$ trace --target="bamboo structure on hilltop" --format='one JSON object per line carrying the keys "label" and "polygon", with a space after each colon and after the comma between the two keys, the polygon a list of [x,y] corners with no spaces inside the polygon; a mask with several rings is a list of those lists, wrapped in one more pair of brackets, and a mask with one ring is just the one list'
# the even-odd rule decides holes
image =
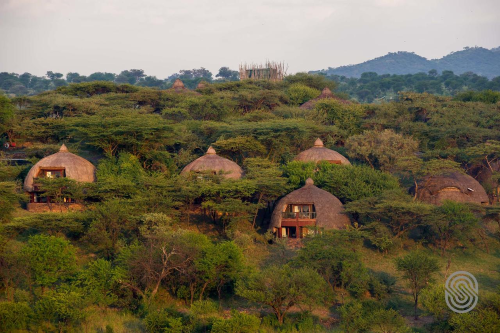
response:
{"label": "bamboo structure on hilltop", "polygon": [[239,69],[240,76],[240,80],[250,79],[255,80],[263,80],[278,81],[282,81],[286,74],[287,67],[284,62],[280,62],[266,61],[265,64],[240,64]]}

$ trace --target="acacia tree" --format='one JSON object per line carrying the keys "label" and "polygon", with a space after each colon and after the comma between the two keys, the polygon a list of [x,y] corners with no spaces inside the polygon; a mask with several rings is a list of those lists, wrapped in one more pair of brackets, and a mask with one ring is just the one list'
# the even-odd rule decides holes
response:
{"label": "acacia tree", "polygon": [[410,196],[398,189],[386,191],[377,196],[360,199],[346,204],[346,212],[359,215],[359,221],[367,225],[374,223],[382,223],[390,229],[394,238],[399,238],[410,231],[420,226],[426,225],[427,219],[432,212],[433,206],[424,203],[412,201]]}
{"label": "acacia tree", "polygon": [[82,203],[85,195],[84,194],[83,186],[76,181],[72,179],[64,177],[58,178],[40,178],[36,181],[40,183],[40,186],[43,191],[42,196],[49,199],[48,205],[52,211],[52,205],[53,203],[61,205],[60,209],[62,212],[62,205],[65,205],[67,209],[71,203],[74,202]]}
{"label": "acacia tree", "polygon": [[373,168],[379,167],[383,170],[389,171],[393,168],[399,158],[407,156],[411,156],[417,152],[418,146],[418,142],[412,138],[396,133],[393,130],[387,129],[381,132],[377,131],[367,131],[362,134],[349,137],[346,142],[346,147],[350,157],[365,161]]}
{"label": "acacia tree", "polygon": [[408,285],[412,293],[414,301],[414,315],[415,319],[418,319],[417,310],[419,297],[422,291],[432,280],[432,275],[439,270],[438,262],[437,259],[431,257],[419,250],[408,253],[405,257],[397,258],[395,262],[397,270],[403,273],[404,280],[407,280]]}
{"label": "acacia tree", "polygon": [[278,168],[277,164],[266,159],[258,158],[249,158],[245,160],[246,178],[255,184],[256,192],[254,196],[257,200],[255,213],[253,217],[253,227],[255,227],[258,213],[262,203],[266,202],[268,207],[270,202],[275,200],[280,196],[287,192],[288,188],[286,178],[282,177],[282,171]]}
{"label": "acacia tree", "polygon": [[174,290],[179,287],[178,280],[174,281],[167,281],[169,277],[173,276],[174,272],[178,272],[182,276],[191,276],[189,273],[193,263],[211,243],[205,235],[193,232],[181,230],[175,231],[168,228],[157,228],[148,232],[142,233],[145,238],[144,244],[134,244],[123,250],[118,258],[118,262],[125,272],[124,277],[119,282],[124,286],[130,289],[148,304],[154,299],[163,283],[169,282],[170,287]]}
{"label": "acacia tree", "polygon": [[237,284],[236,293],[240,296],[257,303],[270,307],[276,316],[279,323],[283,324],[284,319],[290,308],[296,305],[309,305],[321,303],[325,297],[324,291],[327,287],[325,282],[318,273],[311,269],[306,268],[294,269],[286,265],[281,267],[273,266],[262,271],[251,275]]}
{"label": "acacia tree", "polygon": [[448,248],[451,242],[464,240],[478,225],[478,219],[470,209],[469,207],[461,203],[450,201],[444,201],[441,206],[435,207],[433,213],[427,217],[427,224],[430,228],[433,234],[432,236],[436,239],[441,249],[443,256]]}
{"label": "acacia tree", "polygon": [[160,150],[165,144],[169,143],[173,135],[169,130],[170,129],[158,115],[148,114],[139,114],[135,111],[123,109],[118,109],[114,110],[104,110],[97,115],[85,116],[72,119],[69,125],[76,138],[84,141],[88,144],[102,150],[109,155],[116,155],[119,151],[123,149],[128,151],[136,156],[141,157],[149,151],[157,149]]}

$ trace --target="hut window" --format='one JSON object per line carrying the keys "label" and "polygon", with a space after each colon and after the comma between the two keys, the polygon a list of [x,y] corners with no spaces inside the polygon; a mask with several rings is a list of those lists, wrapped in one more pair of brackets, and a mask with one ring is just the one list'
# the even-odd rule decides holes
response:
{"label": "hut window", "polygon": [[339,160],[328,160],[329,163],[333,164],[337,164],[339,165],[343,163]]}
{"label": "hut window", "polygon": [[39,173],[38,177],[43,178],[56,178],[65,177],[64,171],[66,171],[63,169],[42,169]]}
{"label": "hut window", "polygon": [[284,214],[283,214],[285,218],[297,218],[295,217],[304,218],[308,219],[307,218],[311,219],[315,218],[315,208],[313,204],[291,204],[286,207]]}

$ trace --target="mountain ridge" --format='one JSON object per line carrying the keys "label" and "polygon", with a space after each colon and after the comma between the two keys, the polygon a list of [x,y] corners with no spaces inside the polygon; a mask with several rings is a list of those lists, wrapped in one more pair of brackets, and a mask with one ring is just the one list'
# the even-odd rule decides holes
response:
{"label": "mountain ridge", "polygon": [[360,77],[362,73],[369,72],[374,72],[378,74],[397,74],[401,75],[408,74],[413,74],[421,72],[427,72],[434,69],[440,73],[444,71],[452,71],[456,74],[461,74],[467,72],[472,72],[479,75],[488,77],[490,79],[500,75],[500,47],[489,49],[478,47],[464,47],[463,50],[453,52],[439,59],[428,59],[413,52],[402,51],[394,52],[390,52],[386,55],[369,60],[359,64],[342,66],[334,68],[330,67],[326,70],[312,71],[309,73],[324,73],[328,75],[336,75],[350,77]]}

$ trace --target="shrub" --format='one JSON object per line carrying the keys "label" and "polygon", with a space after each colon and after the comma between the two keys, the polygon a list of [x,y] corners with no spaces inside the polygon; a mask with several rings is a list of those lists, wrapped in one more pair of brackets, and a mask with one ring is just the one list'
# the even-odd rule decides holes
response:
{"label": "shrub", "polygon": [[32,315],[32,311],[28,304],[24,302],[0,302],[0,331],[4,332],[8,332],[16,330],[26,329],[30,319]]}
{"label": "shrub", "polygon": [[261,321],[258,317],[251,315],[232,310],[231,314],[231,318],[227,319],[217,319],[213,324],[211,333],[253,333],[258,331]]}
{"label": "shrub", "polygon": [[290,100],[290,104],[295,105],[299,105],[304,103],[311,99],[317,97],[320,93],[320,91],[303,84],[299,83],[294,83],[285,91]]}

